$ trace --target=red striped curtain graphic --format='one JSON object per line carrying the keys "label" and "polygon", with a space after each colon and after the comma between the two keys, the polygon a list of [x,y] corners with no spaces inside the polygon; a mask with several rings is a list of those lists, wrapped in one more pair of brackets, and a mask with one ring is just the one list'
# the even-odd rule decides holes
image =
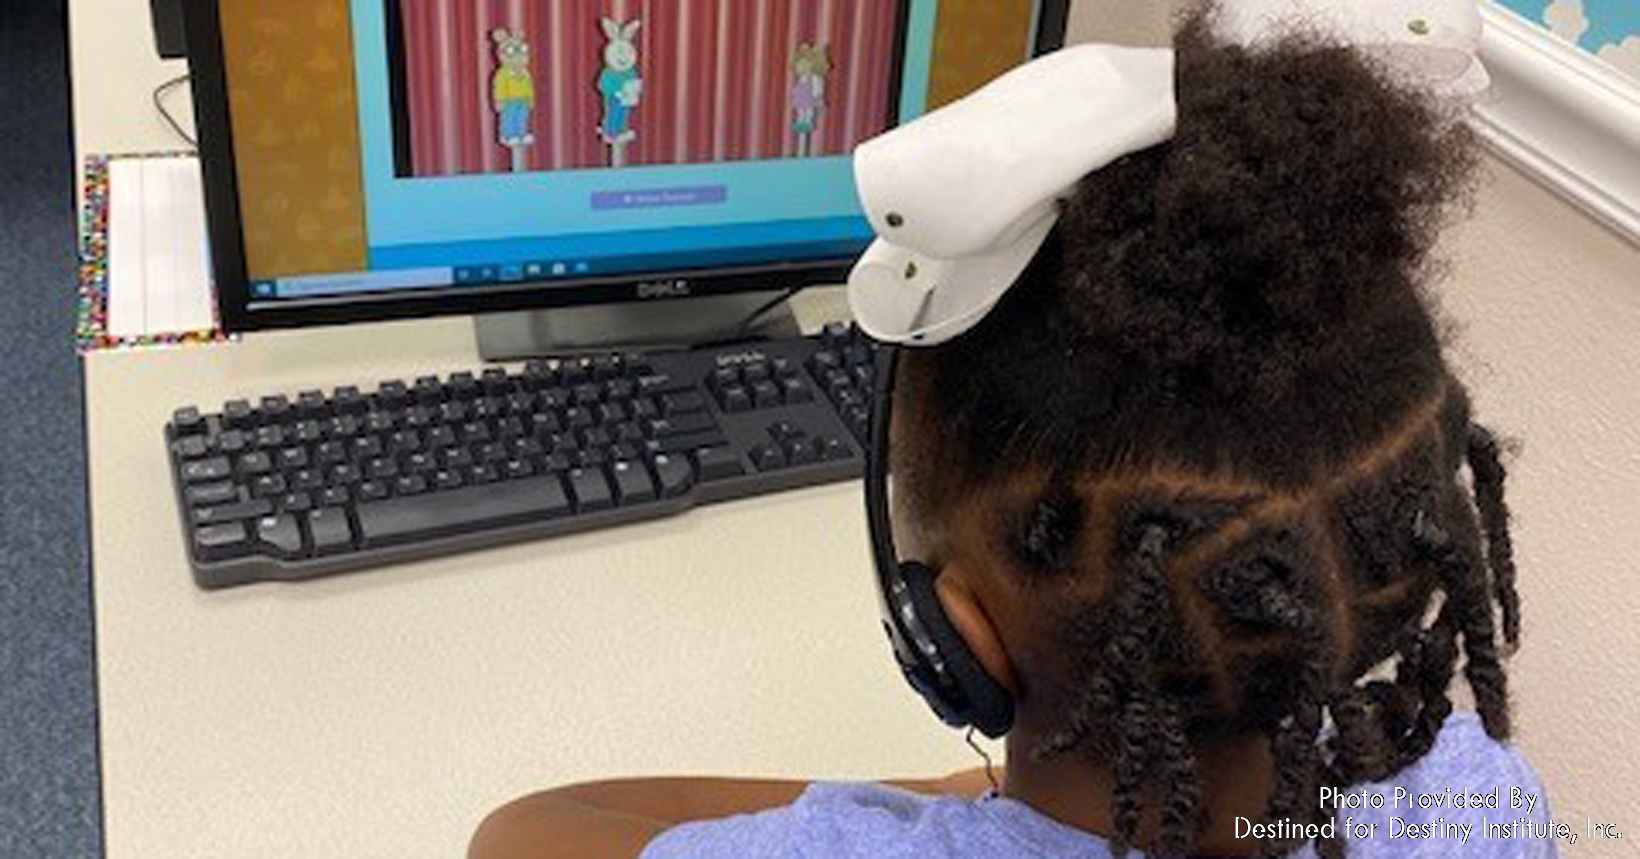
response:
{"label": "red striped curtain graphic", "polygon": [[424,177],[509,171],[514,168],[514,151],[500,142],[500,121],[491,99],[498,62],[493,32],[501,27],[521,32],[528,45],[535,102],[529,121],[534,142],[521,147],[521,170],[594,169],[610,165],[610,149],[599,132],[606,108],[598,87],[607,40],[600,19],[643,22],[635,38],[642,95],[628,122],[636,137],[625,147],[625,165],[684,164],[796,157],[800,154],[794,88],[799,78],[794,65],[800,45],[822,44],[829,58],[823,100],[808,147],[811,155],[841,155],[885,129],[896,94],[890,94],[901,0],[386,0],[397,4],[402,30],[402,106],[406,111],[411,175]]}

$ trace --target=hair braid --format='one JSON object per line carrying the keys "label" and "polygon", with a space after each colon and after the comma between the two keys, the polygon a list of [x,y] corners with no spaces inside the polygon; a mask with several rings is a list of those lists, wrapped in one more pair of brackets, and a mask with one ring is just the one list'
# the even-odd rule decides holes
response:
{"label": "hair braid", "polygon": [[1471,424],[1468,435],[1467,458],[1473,475],[1475,502],[1480,515],[1486,542],[1487,560],[1493,575],[1493,595],[1501,610],[1504,640],[1512,648],[1518,645],[1520,630],[1520,601],[1516,586],[1516,570],[1510,526],[1510,513],[1504,495],[1507,472],[1502,460],[1499,441],[1489,429],[1478,424]]}

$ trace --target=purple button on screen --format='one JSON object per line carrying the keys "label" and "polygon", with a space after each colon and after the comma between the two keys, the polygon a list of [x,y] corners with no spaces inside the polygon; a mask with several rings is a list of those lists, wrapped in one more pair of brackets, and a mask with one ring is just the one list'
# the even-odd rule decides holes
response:
{"label": "purple button on screen", "polygon": [[592,196],[592,208],[597,211],[608,210],[720,204],[728,200],[727,185],[596,192]]}

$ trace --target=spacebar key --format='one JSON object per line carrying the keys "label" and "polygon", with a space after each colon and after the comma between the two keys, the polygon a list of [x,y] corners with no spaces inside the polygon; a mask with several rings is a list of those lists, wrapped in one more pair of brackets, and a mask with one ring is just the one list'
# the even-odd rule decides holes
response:
{"label": "spacebar key", "polygon": [[358,504],[357,513],[362,538],[367,548],[491,529],[565,515],[570,512],[570,503],[559,476],[548,476],[490,484],[468,488]]}

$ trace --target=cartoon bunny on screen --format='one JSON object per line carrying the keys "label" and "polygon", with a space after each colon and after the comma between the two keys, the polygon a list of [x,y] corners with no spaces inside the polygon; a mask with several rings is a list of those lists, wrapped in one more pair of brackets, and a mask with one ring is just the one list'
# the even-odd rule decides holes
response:
{"label": "cartoon bunny on screen", "polygon": [[634,39],[643,22],[638,19],[623,23],[604,16],[600,22],[604,34],[608,40],[603,53],[604,67],[597,80],[597,88],[603,100],[604,113],[599,132],[602,140],[610,149],[610,165],[617,167],[625,165],[627,147],[637,139],[637,131],[631,127],[631,113],[640,105],[643,83],[638,67],[639,51]]}

